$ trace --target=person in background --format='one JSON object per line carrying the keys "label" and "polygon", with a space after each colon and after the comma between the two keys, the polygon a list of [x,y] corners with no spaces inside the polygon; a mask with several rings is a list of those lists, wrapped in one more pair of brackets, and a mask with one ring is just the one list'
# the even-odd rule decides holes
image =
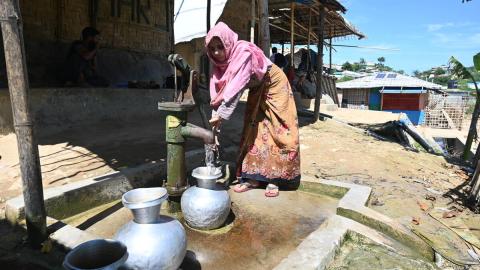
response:
{"label": "person in background", "polygon": [[283,54],[279,53],[278,52],[276,47],[272,47],[272,54],[270,57],[270,59],[274,64],[283,69],[286,66],[287,62],[285,57]]}
{"label": "person in background", "polygon": [[300,182],[300,163],[298,118],[291,88],[287,78],[282,70],[265,56],[262,50],[252,43],[238,39],[238,35],[222,22],[220,22],[209,31],[206,38],[206,49],[213,66],[210,83],[210,91],[212,112],[211,125],[218,130],[222,122],[229,120],[239,101],[244,90],[249,87],[239,154],[237,161],[237,176],[240,181],[234,188],[234,192],[243,192],[259,187],[261,182],[266,184],[265,197],[275,197],[279,195],[279,185],[293,186]]}
{"label": "person in background", "polygon": [[66,86],[90,86],[105,87],[109,85],[106,79],[97,74],[96,67],[96,57],[98,49],[98,45],[100,32],[96,29],[92,27],[87,27],[82,30],[82,40],[77,40],[72,43],[68,51],[65,70],[65,82]]}

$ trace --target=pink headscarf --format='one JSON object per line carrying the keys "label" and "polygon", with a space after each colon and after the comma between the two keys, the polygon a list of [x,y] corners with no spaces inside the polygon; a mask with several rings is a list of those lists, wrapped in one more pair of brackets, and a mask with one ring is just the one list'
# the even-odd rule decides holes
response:
{"label": "pink headscarf", "polygon": [[[272,63],[264,54],[262,50],[252,43],[238,39],[238,35],[234,32],[223,22],[219,22],[207,33],[205,46],[207,50],[207,54],[214,65],[213,72],[210,82],[210,87],[211,105],[215,108],[219,106],[223,101],[228,102],[238,93],[243,89],[250,80],[252,75],[256,76],[258,80],[262,80],[268,68]],[[208,45],[214,37],[218,37],[224,45],[226,61],[222,62],[218,62],[213,58],[208,49]]]}

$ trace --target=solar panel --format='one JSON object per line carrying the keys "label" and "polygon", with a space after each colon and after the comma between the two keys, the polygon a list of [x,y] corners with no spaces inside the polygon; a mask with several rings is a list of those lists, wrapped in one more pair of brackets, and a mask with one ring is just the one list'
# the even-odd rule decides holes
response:
{"label": "solar panel", "polygon": [[391,73],[387,75],[387,78],[396,78],[397,76],[397,74],[393,73]]}
{"label": "solar panel", "polygon": [[378,79],[383,79],[384,78],[386,74],[384,73],[378,73],[375,78]]}

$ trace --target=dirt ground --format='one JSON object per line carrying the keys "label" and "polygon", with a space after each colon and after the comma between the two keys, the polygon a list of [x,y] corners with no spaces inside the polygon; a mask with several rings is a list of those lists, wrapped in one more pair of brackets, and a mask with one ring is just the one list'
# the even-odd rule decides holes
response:
{"label": "dirt ground", "polygon": [[[456,160],[448,160],[441,156],[407,150],[397,143],[379,140],[360,130],[332,120],[308,124],[308,119],[301,119],[301,155],[303,176],[319,180],[324,179],[341,181],[371,186],[373,190],[370,207],[397,220],[408,227],[415,223],[443,226],[427,213],[433,209],[440,209],[456,215],[453,219],[461,217],[480,224],[480,218],[461,205],[463,197],[461,190],[469,176]],[[165,149],[163,124],[159,123],[145,122],[127,126],[113,126],[109,125],[72,129],[59,134],[38,136],[44,187],[60,185],[107,173],[113,171],[165,158]],[[5,200],[21,194],[21,184],[15,136],[12,134],[0,137],[0,196],[2,211]],[[232,123],[226,126],[223,131],[225,144],[238,144],[241,122],[241,111]],[[189,143],[188,149],[201,147],[201,143],[193,141]],[[369,117],[355,115],[359,119]],[[477,230],[476,236],[480,238]]]}
{"label": "dirt ground", "polygon": [[[336,119],[342,121],[350,123],[375,124],[380,123],[384,123],[390,121],[399,120],[400,114],[383,111],[363,110],[359,110],[343,108],[339,108],[336,110],[328,110],[324,108],[320,112],[333,116]],[[310,109],[313,110],[313,107]]]}

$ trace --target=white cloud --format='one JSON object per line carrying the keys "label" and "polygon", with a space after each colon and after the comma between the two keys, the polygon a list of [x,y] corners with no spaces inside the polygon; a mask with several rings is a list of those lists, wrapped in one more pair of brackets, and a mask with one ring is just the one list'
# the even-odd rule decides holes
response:
{"label": "white cloud", "polygon": [[478,33],[434,33],[432,41],[435,44],[440,47],[452,49],[472,49],[480,47],[480,32]]}
{"label": "white cloud", "polygon": [[455,22],[457,23],[450,22],[446,22],[448,23],[428,24],[426,26],[428,31],[431,32],[435,32],[440,30],[444,30],[447,28],[467,29],[475,29],[472,27],[476,27],[477,25],[476,23],[468,22]]}
{"label": "white cloud", "polygon": [[474,35],[470,36],[469,41],[475,45],[478,46],[480,46],[480,33],[475,33],[477,34],[472,34]]}
{"label": "white cloud", "polygon": [[458,49],[472,49],[480,46],[480,30],[478,23],[466,22],[446,22],[448,23],[433,24],[429,24],[426,26],[428,31],[431,33],[430,40],[436,47],[447,48],[451,50]]}
{"label": "white cloud", "polygon": [[451,27],[455,26],[455,24],[450,22],[446,23],[440,24],[429,24],[427,25],[427,29],[429,32],[433,32],[438,31],[444,28]]}

